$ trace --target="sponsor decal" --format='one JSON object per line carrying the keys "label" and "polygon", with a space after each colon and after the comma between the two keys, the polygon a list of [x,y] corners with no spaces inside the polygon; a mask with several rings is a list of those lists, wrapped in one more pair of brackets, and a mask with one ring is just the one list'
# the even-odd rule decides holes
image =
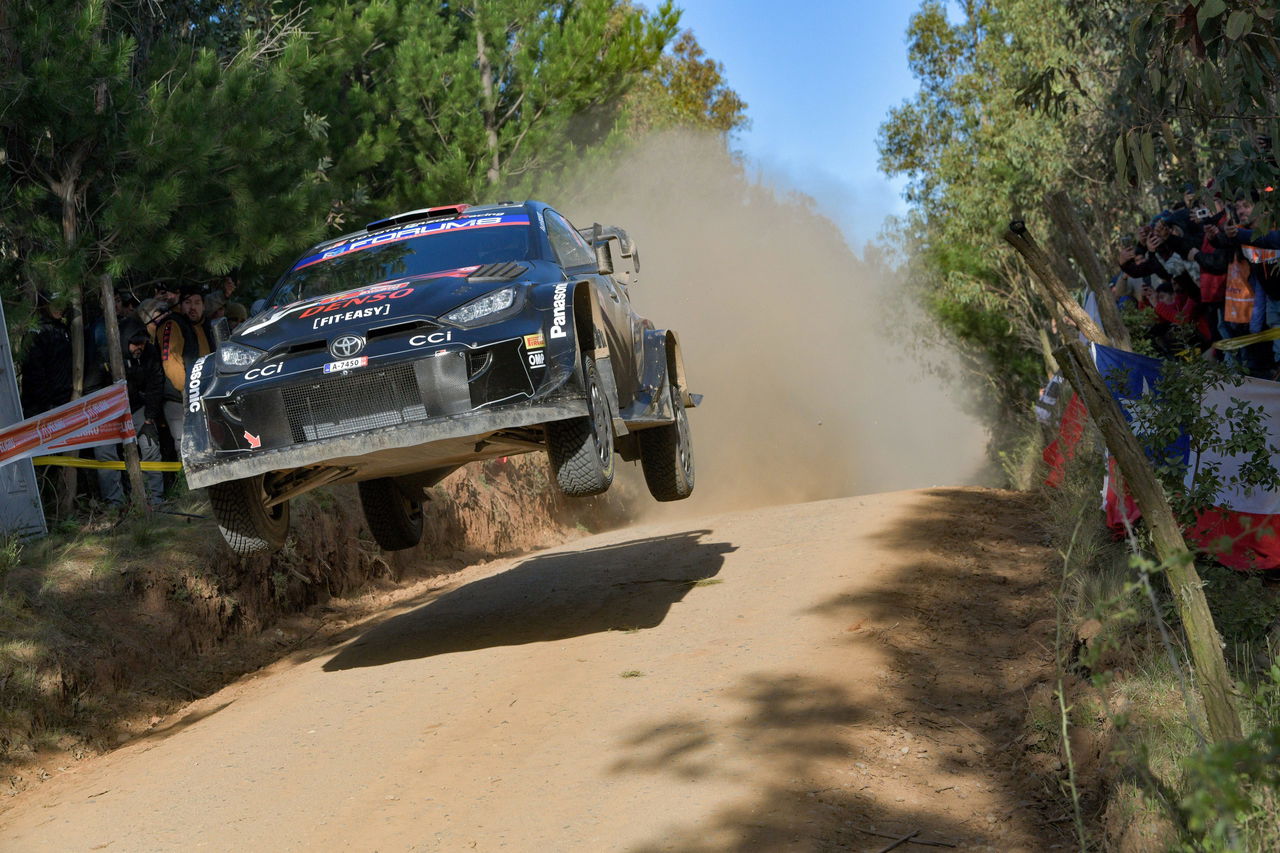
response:
{"label": "sponsor decal", "polygon": [[415,347],[452,342],[452,331],[445,331],[426,334],[421,334],[410,337],[409,344]]}
{"label": "sponsor decal", "polygon": [[188,412],[193,413],[200,411],[199,397],[200,393],[200,380],[202,376],[205,364],[212,355],[212,354],[203,357],[194,364],[188,381]]}
{"label": "sponsor decal", "polygon": [[543,348],[545,345],[545,337],[540,333],[525,335],[523,339],[525,347],[530,350]]}
{"label": "sponsor decal", "polygon": [[555,286],[552,303],[553,317],[549,335],[552,339],[566,337],[565,325],[566,321],[567,283],[562,283]]}
{"label": "sponsor decal", "polygon": [[389,292],[381,292],[357,296],[345,297],[326,303],[319,303],[306,308],[299,314],[300,318],[312,317],[318,314],[327,315],[317,318],[313,323],[313,329],[334,323],[380,315],[389,314],[391,306],[387,305],[365,308],[357,308],[370,302],[374,303],[403,298],[413,293],[412,287],[405,287]]}
{"label": "sponsor decal", "polygon": [[334,339],[330,344],[329,351],[336,359],[347,359],[355,356],[365,347],[365,339],[359,335],[347,334]]}
{"label": "sponsor decal", "polygon": [[527,226],[529,222],[527,215],[489,215],[416,224],[358,239],[343,245],[332,247],[319,254],[305,258],[295,265],[294,270],[305,268],[310,265],[374,247],[386,245],[417,237],[422,237],[454,231],[509,226]]}
{"label": "sponsor decal", "polygon": [[536,351],[527,353],[528,364],[530,368],[538,369],[545,367],[545,351]]}
{"label": "sponsor decal", "polygon": [[369,360],[367,356],[359,356],[361,357],[352,358],[325,364],[322,371],[326,374],[348,370],[355,368],[366,366]]}
{"label": "sponsor decal", "polygon": [[278,363],[274,364],[270,364],[260,367],[251,369],[245,373],[245,380],[251,380],[279,374],[283,368],[283,363]]}
{"label": "sponsor decal", "polygon": [[312,328],[316,329],[339,323],[379,316],[390,315],[391,305],[384,305],[374,308],[369,308],[345,312],[341,314],[318,317],[314,319]]}
{"label": "sponsor decal", "polygon": [[243,436],[249,445],[250,449],[257,449],[261,447],[261,441],[260,437],[252,434],[246,430],[243,434]]}

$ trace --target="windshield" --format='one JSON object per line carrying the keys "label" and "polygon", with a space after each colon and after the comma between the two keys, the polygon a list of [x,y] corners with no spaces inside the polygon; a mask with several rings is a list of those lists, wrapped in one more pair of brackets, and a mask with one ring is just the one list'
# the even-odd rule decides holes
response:
{"label": "windshield", "polygon": [[274,306],[340,293],[402,277],[411,277],[487,264],[528,259],[534,255],[528,217],[523,213],[516,215],[493,215],[415,224],[331,246],[298,262],[273,293],[269,303]]}

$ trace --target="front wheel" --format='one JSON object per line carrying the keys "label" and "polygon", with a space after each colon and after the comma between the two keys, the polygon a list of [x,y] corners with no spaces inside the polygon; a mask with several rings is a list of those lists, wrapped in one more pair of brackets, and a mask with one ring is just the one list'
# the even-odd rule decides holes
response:
{"label": "front wheel", "polygon": [[638,435],[641,461],[646,483],[653,497],[659,501],[681,500],[690,496],[694,486],[694,465],[690,430],[686,411],[678,388],[669,381],[668,390],[674,410],[674,423],[641,431]]}
{"label": "front wheel", "polygon": [[358,483],[361,502],[367,524],[376,542],[383,550],[394,551],[412,548],[421,541],[423,530],[422,504],[409,499],[392,478],[380,478]]}
{"label": "front wheel", "polygon": [[285,544],[290,518],[289,503],[286,501],[267,507],[269,497],[264,484],[264,474],[252,477],[215,484],[208,487],[212,510],[224,538],[234,552],[244,555],[276,551]]}
{"label": "front wheel", "polygon": [[567,496],[582,497],[600,494],[607,490],[613,481],[615,470],[611,408],[592,357],[583,354],[583,368],[589,412],[588,416],[546,424],[548,455],[558,487]]}

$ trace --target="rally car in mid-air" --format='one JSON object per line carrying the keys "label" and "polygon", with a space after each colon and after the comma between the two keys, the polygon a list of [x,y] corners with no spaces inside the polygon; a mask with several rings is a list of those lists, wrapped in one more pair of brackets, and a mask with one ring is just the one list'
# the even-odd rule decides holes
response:
{"label": "rally car in mid-air", "polygon": [[545,450],[559,488],[569,496],[597,495],[611,486],[617,457],[640,460],[650,492],[660,501],[687,498],[695,483],[687,411],[701,399],[689,392],[678,337],[632,312],[628,291],[639,275],[639,254],[624,230],[598,226],[580,232],[550,206],[531,201],[480,206],[459,205],[412,211],[373,222],[363,230],[316,245],[292,266],[245,324],[194,365],[189,378],[181,453],[189,487],[207,487],[215,517],[229,545],[240,554],[275,550],[287,539],[290,499],[322,485],[355,481],[370,530],[380,546],[391,551],[412,547],[421,539],[424,491],[467,462]]}

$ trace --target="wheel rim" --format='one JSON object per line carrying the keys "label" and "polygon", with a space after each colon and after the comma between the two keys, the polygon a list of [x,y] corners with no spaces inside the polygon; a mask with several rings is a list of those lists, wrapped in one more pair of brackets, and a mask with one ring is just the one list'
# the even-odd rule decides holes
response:
{"label": "wheel rim", "polygon": [[680,396],[673,387],[672,399],[675,410],[675,419],[677,427],[677,443],[678,461],[687,483],[691,483],[693,478],[693,460],[691,450],[691,439],[686,410],[681,401]]}
{"label": "wheel rim", "polygon": [[613,446],[612,427],[608,412],[607,404],[603,396],[598,380],[593,370],[591,377],[590,402],[594,440],[597,452],[602,469],[607,471],[613,454]]}
{"label": "wheel rim", "polygon": [[275,522],[280,522],[286,507],[286,502],[279,503],[273,506],[268,506],[267,503],[272,497],[266,487],[266,476],[263,475],[258,478],[258,490],[260,503],[267,518]]}

